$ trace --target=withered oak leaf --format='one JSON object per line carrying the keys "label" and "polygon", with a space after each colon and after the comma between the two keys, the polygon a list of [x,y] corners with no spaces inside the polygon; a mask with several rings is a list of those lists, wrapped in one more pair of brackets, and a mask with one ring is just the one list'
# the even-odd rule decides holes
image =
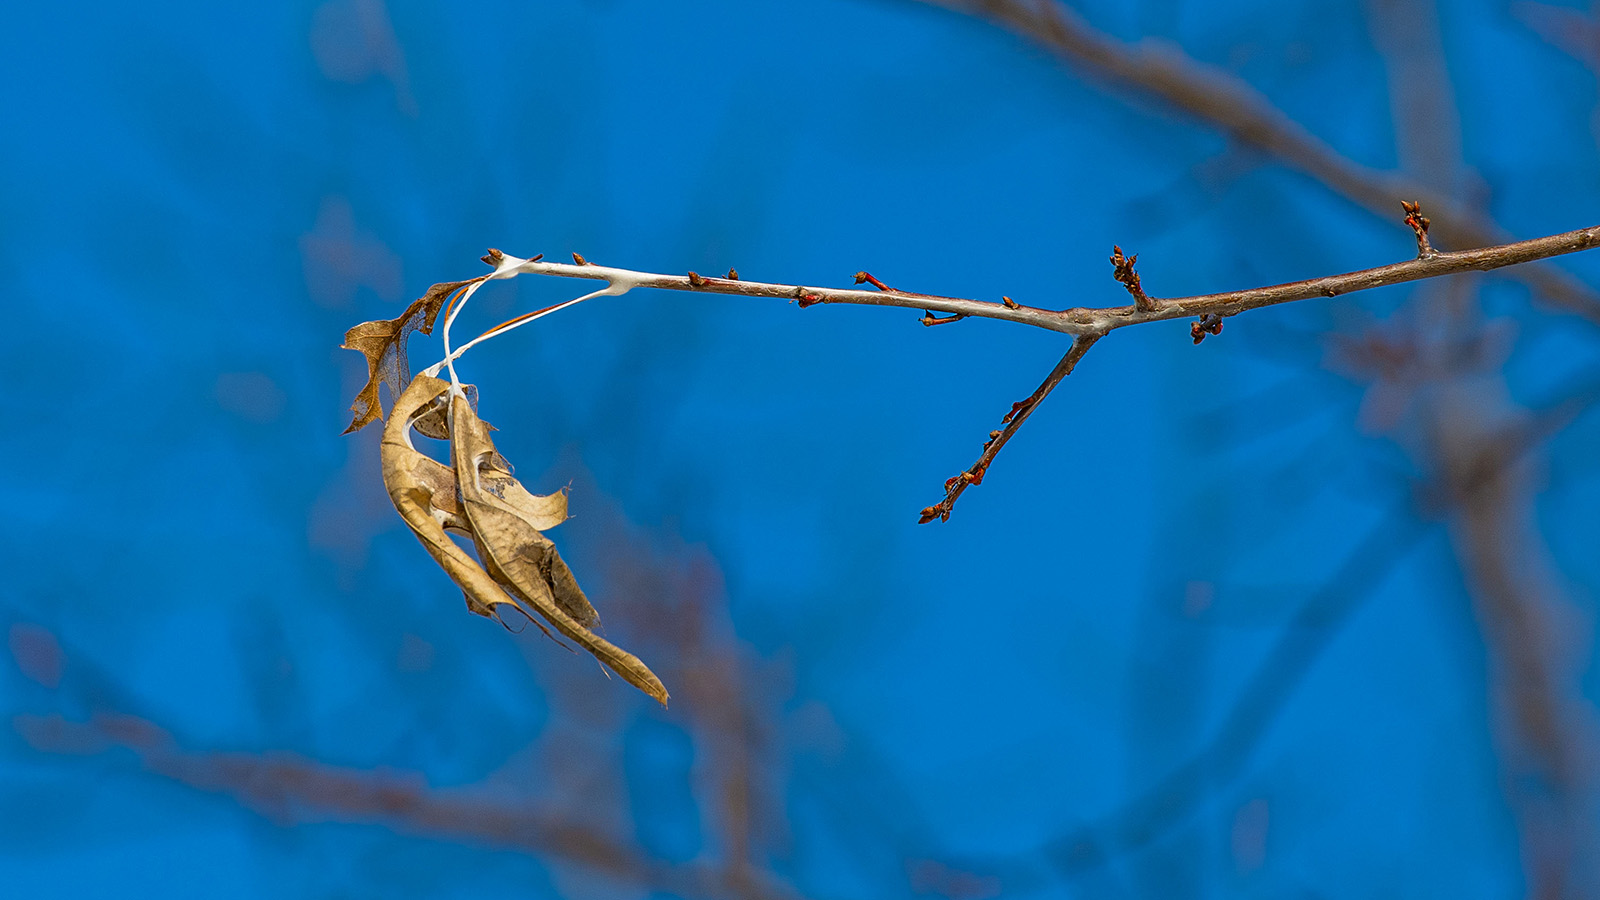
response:
{"label": "withered oak leaf", "polygon": [[419,331],[425,335],[431,334],[436,319],[448,297],[458,289],[487,277],[435,284],[395,319],[363,322],[346,331],[343,348],[359,351],[366,356],[369,370],[368,380],[357,395],[351,407],[353,419],[345,434],[359,430],[383,417],[379,389],[380,384],[387,386],[392,406],[412,379],[406,351],[406,341],[413,332]]}
{"label": "withered oak leaf", "polygon": [[669,695],[658,677],[639,659],[591,631],[599,618],[552,542],[540,532],[567,518],[566,494],[532,495],[510,473],[510,467],[496,450],[485,425],[463,396],[452,397],[450,412],[452,460],[464,508],[478,554],[491,578],[547,621],[556,630],[579,645],[634,686],[665,705]]}
{"label": "withered oak leaf", "polygon": [[453,470],[415,449],[410,437],[415,421],[448,391],[450,383],[423,375],[413,379],[394,404],[380,444],[380,462],[384,483],[391,500],[404,521],[433,558],[466,595],[468,607],[475,613],[496,618],[501,607],[519,608],[460,546],[447,535],[446,528],[468,533],[471,527],[462,508]]}

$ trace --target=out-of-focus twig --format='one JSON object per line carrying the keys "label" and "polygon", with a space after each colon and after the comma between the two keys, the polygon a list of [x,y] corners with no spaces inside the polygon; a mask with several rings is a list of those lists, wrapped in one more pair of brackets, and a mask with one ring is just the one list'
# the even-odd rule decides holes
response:
{"label": "out-of-focus twig", "polygon": [[[1078,874],[1161,838],[1195,812],[1209,793],[1238,777],[1265,730],[1297,688],[1343,623],[1362,607],[1402,559],[1431,529],[1405,507],[1397,507],[1368,533],[1324,586],[1300,607],[1232,705],[1219,731],[1204,747],[1136,799],[1101,820],[1053,841],[1046,852],[1067,872]],[[1430,485],[1418,495],[1439,510],[1469,509],[1484,503],[1497,478],[1554,433],[1600,401],[1600,379],[1592,379],[1541,408],[1539,412],[1484,441],[1483,450],[1448,483]]]}
{"label": "out-of-focus twig", "polygon": [[[1471,281],[1462,281],[1463,291],[1418,291],[1418,305],[1433,316],[1420,319],[1417,344],[1422,368],[1437,370],[1442,378],[1414,398],[1418,429],[1401,429],[1402,441],[1447,500],[1441,507],[1488,652],[1491,720],[1507,802],[1517,824],[1529,897],[1593,897],[1600,875],[1600,839],[1594,823],[1594,779],[1583,764],[1595,745],[1585,726],[1593,711],[1574,708],[1577,678],[1560,647],[1567,602],[1550,568],[1548,543],[1535,522],[1533,491],[1521,459],[1592,404],[1593,385],[1580,384],[1568,396],[1533,415],[1516,407],[1501,373],[1462,364],[1449,342],[1481,339],[1481,321]],[[1367,0],[1371,32],[1387,69],[1400,154],[1417,172],[1448,181],[1465,170],[1459,139],[1459,114],[1445,54],[1437,0]],[[1421,253],[1427,249],[1428,220],[1412,209],[1407,220],[1417,232]],[[1429,319],[1447,341],[1427,340]]]}
{"label": "out-of-focus twig", "polygon": [[[1387,218],[1396,197],[1415,198],[1440,220],[1435,235],[1451,246],[1483,246],[1506,243],[1508,233],[1493,220],[1426,184],[1397,173],[1381,172],[1359,164],[1342,155],[1280,109],[1242,78],[1190,57],[1174,44],[1149,40],[1133,43],[1122,42],[1093,28],[1080,14],[1056,0],[917,0],[996,23],[1045,48],[1063,60],[1119,88],[1130,89],[1158,99],[1319,182],[1376,215]],[[1544,267],[1527,267],[1514,273],[1546,304],[1600,324],[1600,293],[1567,274]]]}
{"label": "out-of-focus twig", "polygon": [[1265,730],[1295,691],[1345,621],[1377,591],[1393,570],[1428,532],[1427,525],[1418,521],[1402,506],[1385,515],[1347,556],[1330,579],[1297,610],[1261,663],[1255,668],[1215,735],[1204,747],[1131,802],[1093,824],[1075,830],[1049,843],[1044,853],[1067,874],[1078,875],[1157,840],[1194,813],[1214,789],[1231,783],[1244,768]]}
{"label": "out-of-focus twig", "polygon": [[169,733],[147,719],[125,714],[102,714],[89,721],[74,721],[58,716],[21,715],[14,722],[21,736],[39,751],[68,754],[95,754],[117,747],[132,751],[146,770],[200,790],[228,795],[247,808],[282,824],[342,822],[380,825],[401,833],[423,835],[524,851],[548,858],[568,860],[601,875],[686,896],[707,897],[724,896],[714,869],[696,864],[667,866],[597,830],[570,821],[567,816],[542,814],[521,804],[505,803],[482,791],[431,788],[421,773],[379,772],[330,765],[295,754],[194,751],[180,746]]}

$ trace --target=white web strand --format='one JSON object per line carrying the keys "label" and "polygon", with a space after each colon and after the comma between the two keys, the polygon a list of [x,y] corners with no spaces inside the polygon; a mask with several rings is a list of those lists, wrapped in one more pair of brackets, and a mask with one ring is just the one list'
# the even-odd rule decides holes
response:
{"label": "white web strand", "polygon": [[[447,318],[442,331],[446,357],[425,371],[435,376],[442,366],[448,368],[453,389],[458,390],[460,383],[453,363],[468,350],[482,342],[506,333],[550,314],[599,296],[618,296],[630,291],[637,281],[624,278],[609,278],[606,287],[556,305],[524,318],[515,320],[483,334],[452,351],[450,343],[450,332],[456,317],[474,292],[486,282],[481,281],[470,286]],[[504,274],[497,272],[494,278],[513,277],[518,273],[514,267],[506,266]]]}
{"label": "white web strand", "polygon": [[[460,382],[453,364],[455,358],[460,355],[461,350],[452,354],[450,342],[451,330],[455,320],[475,292],[484,284],[486,280],[480,280],[467,288],[460,298],[454,305],[446,319],[442,332],[443,343],[446,356],[442,363],[448,367],[451,382],[453,391],[460,391]],[[435,365],[428,370],[430,375],[437,373],[439,366]]]}

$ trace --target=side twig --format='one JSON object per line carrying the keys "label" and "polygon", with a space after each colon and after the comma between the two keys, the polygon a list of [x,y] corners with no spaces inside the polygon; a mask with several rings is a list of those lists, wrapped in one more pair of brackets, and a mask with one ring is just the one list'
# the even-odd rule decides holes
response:
{"label": "side twig", "polygon": [[968,486],[981,483],[990,463],[1038,406],[1072,370],[1099,338],[1093,335],[1081,335],[1075,338],[1070,348],[1037,389],[1025,400],[1016,402],[1003,419],[1003,429],[991,433],[978,460],[970,468],[945,482],[946,496],[942,501],[921,511],[919,524],[925,524],[937,518],[942,521],[948,520],[955,502]]}

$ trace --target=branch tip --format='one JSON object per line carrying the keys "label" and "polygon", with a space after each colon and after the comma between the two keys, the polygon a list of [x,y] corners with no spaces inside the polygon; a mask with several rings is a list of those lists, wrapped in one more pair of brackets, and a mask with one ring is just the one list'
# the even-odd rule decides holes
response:
{"label": "branch tip", "polygon": [[966,314],[957,313],[944,317],[936,317],[931,310],[924,310],[924,316],[919,320],[923,326],[931,327],[937,325],[953,323],[962,319],[966,318]]}
{"label": "branch tip", "polygon": [[1135,301],[1136,309],[1145,312],[1154,311],[1157,305],[1143,290],[1140,279],[1134,268],[1137,261],[1137,254],[1125,257],[1119,245],[1114,245],[1113,252],[1109,258],[1114,267],[1114,278],[1124,286]]}
{"label": "branch tip", "polygon": [[855,280],[855,284],[869,283],[878,290],[888,292],[893,290],[868,272],[863,270],[856,273]]}
{"label": "branch tip", "polygon": [[1402,208],[1406,214],[1404,222],[1411,227],[1416,237],[1418,248],[1418,258],[1430,258],[1438,255],[1438,251],[1432,246],[1428,236],[1428,230],[1432,220],[1421,215],[1420,201],[1401,201]]}

